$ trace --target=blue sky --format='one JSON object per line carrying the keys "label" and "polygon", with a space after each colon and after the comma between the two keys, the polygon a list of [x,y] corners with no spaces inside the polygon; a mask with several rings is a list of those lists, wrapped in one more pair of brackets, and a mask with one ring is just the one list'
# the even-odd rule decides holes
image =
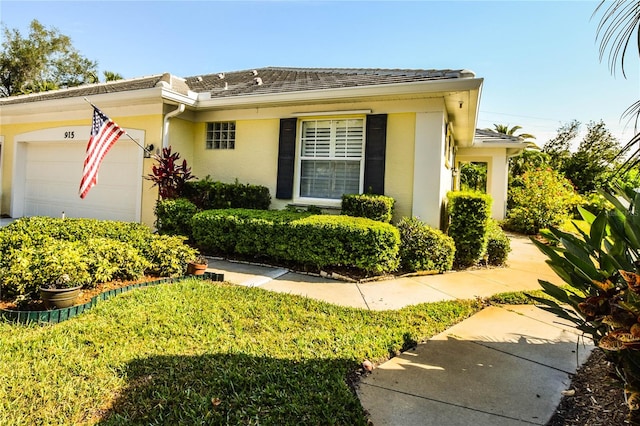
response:
{"label": "blue sky", "polygon": [[626,80],[619,72],[613,77],[606,61],[599,62],[596,32],[599,16],[590,18],[599,1],[357,1],[353,2],[323,1],[229,1],[225,2],[203,1],[51,1],[45,2],[0,0],[0,19],[5,26],[22,30],[26,36],[29,22],[34,19],[69,36],[83,55],[99,62],[99,69],[117,72],[128,78],[168,72],[185,77],[201,74],[258,68],[263,66],[470,69],[485,80],[480,107],[478,128],[493,127],[494,123],[521,125],[524,131],[536,135],[540,145],[553,136],[560,125],[574,119],[585,123],[602,119],[615,136],[623,142],[632,137],[633,127],[620,118],[625,109],[640,98],[640,80],[637,56],[630,57]]}

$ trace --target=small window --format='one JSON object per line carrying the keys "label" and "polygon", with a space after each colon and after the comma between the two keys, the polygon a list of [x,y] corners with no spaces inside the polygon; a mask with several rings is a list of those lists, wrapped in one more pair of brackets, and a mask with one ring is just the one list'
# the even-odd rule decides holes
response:
{"label": "small window", "polygon": [[214,122],[212,123],[207,123],[206,144],[206,149],[235,149],[235,139],[236,127],[235,122]]}

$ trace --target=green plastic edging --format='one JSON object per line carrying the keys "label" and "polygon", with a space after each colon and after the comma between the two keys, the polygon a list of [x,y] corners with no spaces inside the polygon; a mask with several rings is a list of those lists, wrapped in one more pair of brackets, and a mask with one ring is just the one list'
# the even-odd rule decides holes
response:
{"label": "green plastic edging", "polygon": [[45,324],[46,323],[58,323],[74,317],[92,308],[100,301],[106,300],[113,296],[139,288],[168,283],[174,283],[182,281],[186,279],[194,279],[217,281],[219,282],[224,281],[224,275],[205,271],[204,275],[193,275],[176,278],[163,278],[151,281],[144,282],[106,291],[95,296],[89,301],[83,304],[74,306],[67,308],[44,311],[19,311],[0,309],[0,318],[5,321],[26,324],[34,322]]}

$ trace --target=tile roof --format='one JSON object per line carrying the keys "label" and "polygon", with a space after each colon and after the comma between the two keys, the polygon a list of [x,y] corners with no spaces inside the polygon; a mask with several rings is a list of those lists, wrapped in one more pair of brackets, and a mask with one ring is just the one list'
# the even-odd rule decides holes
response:
{"label": "tile roof", "polygon": [[475,142],[492,143],[522,143],[524,140],[516,136],[508,135],[501,133],[488,129],[476,129],[475,134]]}
{"label": "tile roof", "polygon": [[124,80],[118,80],[113,82],[90,84],[72,87],[65,89],[54,90],[26,95],[22,95],[3,98],[0,97],[0,105],[20,104],[34,102],[74,97],[78,97],[135,90],[146,89],[155,87],[159,82],[166,79],[167,74],[156,75]]}
{"label": "tile roof", "polygon": [[20,104],[40,101],[146,89],[155,87],[162,82],[167,86],[180,93],[187,94],[188,90],[201,93],[209,92],[212,98],[220,98],[256,94],[266,94],[325,89],[329,89],[441,80],[471,78],[476,77],[473,72],[463,69],[455,70],[385,69],[343,68],[304,68],[266,67],[253,70],[238,71],[189,77],[185,80],[167,73],[150,76],[104,83],[91,84],[39,93],[0,98],[0,105]]}
{"label": "tile roof", "polygon": [[414,82],[475,77],[473,72],[465,70],[375,69],[349,68],[302,68],[267,67],[257,69],[196,76],[186,78],[186,83],[193,92],[210,92],[212,98],[230,97],[243,95],[276,93],[364,86],[371,86],[398,83],[409,83]]}

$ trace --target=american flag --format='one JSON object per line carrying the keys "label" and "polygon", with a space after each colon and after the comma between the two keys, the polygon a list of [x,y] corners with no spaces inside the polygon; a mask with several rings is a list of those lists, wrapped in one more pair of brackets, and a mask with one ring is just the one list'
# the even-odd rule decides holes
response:
{"label": "american flag", "polygon": [[89,191],[97,182],[97,176],[100,165],[106,154],[115,143],[115,142],[126,132],[97,108],[94,105],[93,123],[91,131],[91,135],[86,148],[86,155],[80,187],[80,198],[84,199]]}

